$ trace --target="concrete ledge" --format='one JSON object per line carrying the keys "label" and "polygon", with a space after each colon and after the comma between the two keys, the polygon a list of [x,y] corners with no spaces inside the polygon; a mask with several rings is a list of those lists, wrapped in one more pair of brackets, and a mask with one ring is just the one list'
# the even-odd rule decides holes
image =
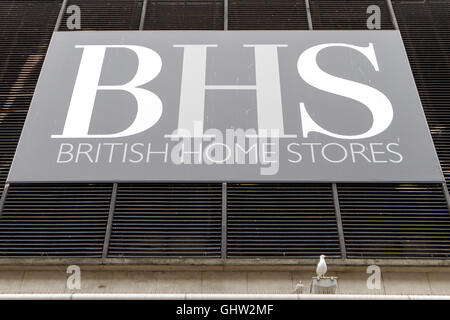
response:
{"label": "concrete ledge", "polygon": [[[96,258],[0,258],[0,266],[19,266],[24,265],[28,266],[33,265],[69,265],[73,264],[86,266],[90,265],[95,266],[124,266],[128,265],[149,267],[154,266],[213,266],[218,267],[217,270],[224,270],[227,268],[244,266],[265,267],[276,266],[279,268],[281,266],[290,267],[312,266],[317,264],[318,259],[237,259],[204,259],[200,258],[196,259],[189,258],[185,259],[180,259],[172,258],[168,259],[154,258],[108,258],[104,259]],[[337,266],[341,267],[352,266],[358,266],[365,267],[369,265],[375,264],[379,266],[400,266],[404,267],[408,266],[415,267],[450,267],[450,259],[446,260],[422,259],[327,259],[327,264],[331,266]]]}
{"label": "concrete ledge", "polygon": [[[123,296],[165,296],[169,294],[200,294],[211,298],[217,295],[230,295],[234,297],[238,294],[262,297],[267,294],[273,297],[295,297],[297,293],[304,297],[310,293],[311,284],[314,274],[314,268],[308,271],[222,271],[122,271],[86,270],[83,266],[79,275],[79,288],[73,288],[71,282],[72,274],[66,272],[66,268],[59,266],[52,266],[53,270],[28,270],[0,271],[0,293],[7,297],[17,295],[35,297],[40,294],[55,296],[63,294],[80,294],[84,297],[94,296],[108,297],[104,294]],[[370,274],[365,271],[330,271],[328,275],[338,277],[338,281],[336,295],[355,295],[362,296],[366,295],[409,296],[423,295],[430,296],[450,296],[450,270],[436,272],[430,268],[421,272],[412,272],[406,271],[399,267],[397,271],[386,271],[382,266],[377,287],[373,287],[374,282],[368,282]]]}

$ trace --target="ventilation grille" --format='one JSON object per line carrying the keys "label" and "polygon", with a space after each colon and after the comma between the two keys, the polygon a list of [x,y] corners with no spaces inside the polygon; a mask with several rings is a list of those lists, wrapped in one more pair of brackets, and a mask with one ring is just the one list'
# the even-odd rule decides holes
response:
{"label": "ventilation grille", "polygon": [[228,26],[229,30],[307,30],[308,26],[305,2],[304,0],[229,0]]}
{"label": "ventilation grille", "polygon": [[310,0],[310,6],[313,28],[318,30],[325,29],[339,29],[344,30],[348,29],[355,30],[367,30],[367,20],[372,15],[372,11],[367,13],[368,6],[375,5],[380,8],[381,20],[381,29],[393,29],[389,10],[386,4],[386,0],[342,0],[338,1],[334,0]]}
{"label": "ventilation grille", "polygon": [[0,256],[17,257],[44,257],[48,256],[69,257],[101,257],[110,203],[111,185],[47,185],[12,185],[9,189],[8,194],[1,217],[0,230]]}
{"label": "ventilation grille", "polygon": [[157,0],[149,0],[147,7],[146,16],[144,24],[144,29],[149,30],[223,30],[224,26],[224,6],[222,0],[195,0],[185,1]]}
{"label": "ventilation grille", "polygon": [[[71,27],[73,24],[73,17],[74,11],[70,10],[67,12],[71,5],[75,5],[80,8],[81,24],[81,30],[85,31],[94,30],[136,30],[139,28],[142,6],[142,0],[108,0],[69,0],[65,9],[64,15],[60,25],[59,31],[71,31],[68,28],[68,23]],[[73,31],[77,31],[77,29],[73,29]]]}
{"label": "ventilation grille", "polygon": [[321,254],[325,254],[331,257],[340,257],[340,252],[331,186],[327,184],[228,184],[227,205],[228,231],[227,237],[228,241],[227,253],[229,257],[251,258],[258,257],[276,258],[285,257],[316,257]]}
{"label": "ventilation grille", "polygon": [[441,185],[416,185],[402,184],[398,185],[384,184],[348,185],[339,185],[339,198],[348,258],[448,258],[450,254],[450,219]]}
{"label": "ventilation grille", "polygon": [[10,1],[0,1],[0,95],[32,94],[35,86],[46,50],[52,34],[53,30],[60,8],[59,1]]}
{"label": "ventilation grille", "polygon": [[119,184],[114,219],[109,250],[109,257],[219,257],[221,250],[221,232],[222,188],[221,184]]}
{"label": "ventilation grille", "polygon": [[[227,249],[229,258],[311,258],[323,253],[333,257],[341,257],[331,186],[327,184],[233,184],[227,186]],[[119,184],[108,257],[204,257],[217,258],[221,256],[222,184]],[[338,188],[348,258],[450,258],[450,218],[440,185],[342,184]],[[11,185],[0,220],[0,257],[101,257],[104,242],[112,189],[110,184],[34,184],[36,185]],[[62,1],[38,0],[32,1],[0,1],[0,192],[3,187],[60,7]],[[450,181],[449,146],[450,56],[450,2],[437,0],[422,1],[393,1],[397,17],[422,101],[446,178]],[[308,29],[305,0],[229,0],[228,25],[230,30]],[[192,0],[188,1],[148,0],[144,29],[155,30],[199,29],[222,30],[224,25],[224,5],[222,0]],[[78,5],[81,11],[81,30],[138,30],[144,0],[69,0],[67,6]],[[389,12],[384,0],[310,1],[314,29],[367,29],[367,7],[375,4],[381,8],[381,29],[392,29]],[[71,14],[65,11],[60,30],[68,30],[67,21]]]}
{"label": "ventilation grille", "polygon": [[0,1],[0,8],[0,195],[2,191],[21,132],[23,124],[39,74],[46,51],[47,46],[50,40],[60,7],[59,1]]}
{"label": "ventilation grille", "polygon": [[395,1],[394,5],[395,11],[416,83],[434,142],[441,164],[444,175],[448,185],[450,181],[450,23],[450,2],[445,1],[407,2]]}
{"label": "ventilation grille", "polygon": [[19,139],[31,99],[31,96],[27,95],[23,96],[13,95],[9,96],[5,95],[5,96],[0,95],[0,194],[1,196],[15,152]]}

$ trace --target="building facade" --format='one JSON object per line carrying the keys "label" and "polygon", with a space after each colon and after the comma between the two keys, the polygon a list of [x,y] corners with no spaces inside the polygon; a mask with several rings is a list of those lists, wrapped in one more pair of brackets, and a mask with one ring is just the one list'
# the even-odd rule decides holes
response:
{"label": "building facade", "polygon": [[[0,276],[4,285],[0,291],[14,293],[48,292],[52,293],[77,292],[66,287],[65,265],[80,265],[83,276],[81,292],[228,293],[293,293],[300,279],[307,288],[319,256],[325,253],[330,265],[330,273],[339,276],[339,292],[361,294],[450,294],[450,198],[447,184],[450,177],[450,117],[450,2],[439,0],[416,1],[384,0],[194,0],[183,1],[161,0],[93,0],[35,1],[8,0],[0,2],[0,193]],[[130,30],[364,30],[368,29],[400,31],[446,183],[233,183],[225,181],[214,183],[59,183],[8,184],[6,180],[50,40],[54,31],[66,32]],[[381,287],[368,288],[368,265],[380,266],[382,274]]]}

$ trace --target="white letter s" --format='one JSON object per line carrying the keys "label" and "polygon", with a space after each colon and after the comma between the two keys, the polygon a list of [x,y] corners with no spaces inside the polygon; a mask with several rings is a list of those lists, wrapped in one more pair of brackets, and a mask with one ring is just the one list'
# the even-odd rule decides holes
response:
{"label": "white letter s", "polygon": [[317,64],[317,55],[322,50],[331,47],[346,47],[357,51],[363,54],[370,62],[376,71],[380,71],[372,42],[368,47],[362,47],[341,43],[330,43],[315,46],[308,49],[300,55],[297,65],[298,71],[303,80],[312,86],[324,91],[349,98],[362,103],[371,111],[373,118],[373,122],[371,128],[367,131],[361,134],[353,135],[343,135],[334,133],[327,130],[318,125],[311,117],[306,110],[304,103],[300,103],[300,109],[303,132],[303,137],[306,138],[310,132],[318,132],[335,138],[344,139],[362,139],[371,137],[379,134],[388,128],[393,119],[393,108],[388,98],[381,92],[367,85],[337,77],[324,72]]}

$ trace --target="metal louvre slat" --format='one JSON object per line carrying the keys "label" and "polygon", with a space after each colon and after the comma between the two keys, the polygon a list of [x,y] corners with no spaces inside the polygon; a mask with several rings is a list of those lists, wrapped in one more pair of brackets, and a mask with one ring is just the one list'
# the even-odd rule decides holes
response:
{"label": "metal louvre slat", "polygon": [[229,30],[308,30],[308,24],[305,1],[303,0],[229,0],[228,25]]}
{"label": "metal louvre slat", "polygon": [[227,193],[227,240],[227,250],[229,258],[254,258],[258,257],[273,258],[294,257],[298,258],[311,257],[316,257],[321,254],[325,254],[331,257],[340,257],[340,252],[333,198],[330,184],[241,184],[229,183]]}
{"label": "metal louvre slat", "polygon": [[380,8],[381,18],[381,29],[393,29],[390,13],[385,0],[342,0],[338,1],[334,0],[310,0],[310,6],[313,28],[319,30],[333,29],[346,30],[367,30],[367,19],[372,15],[367,13],[367,8],[372,5],[376,5]]}
{"label": "metal louvre slat", "polygon": [[108,257],[220,257],[221,245],[222,184],[119,184],[118,188],[114,218]]}
{"label": "metal louvre slat", "polygon": [[81,30],[85,31],[106,30],[137,30],[139,27],[143,0],[123,0],[117,1],[109,0],[69,0],[60,26],[59,31],[70,31],[67,26],[68,19],[73,13],[71,12],[67,13],[67,9],[72,5],[76,5],[80,8],[81,24]]}
{"label": "metal louvre slat", "polygon": [[10,186],[5,204],[2,213],[0,227],[0,256],[15,257],[101,257],[110,204],[111,184],[28,184]]}
{"label": "metal louvre slat", "polygon": [[450,217],[441,185],[393,184],[338,184],[340,206],[348,258],[448,258],[450,254]]}
{"label": "metal louvre slat", "polygon": [[395,1],[393,4],[400,29],[414,76],[436,149],[447,184],[450,184],[450,22],[450,1],[435,1],[431,0],[424,2],[411,2]]}
{"label": "metal louvre slat", "polygon": [[176,0],[149,0],[147,5],[146,16],[144,26],[144,30],[223,30],[224,26],[224,2],[221,0],[192,0],[188,1]]}

